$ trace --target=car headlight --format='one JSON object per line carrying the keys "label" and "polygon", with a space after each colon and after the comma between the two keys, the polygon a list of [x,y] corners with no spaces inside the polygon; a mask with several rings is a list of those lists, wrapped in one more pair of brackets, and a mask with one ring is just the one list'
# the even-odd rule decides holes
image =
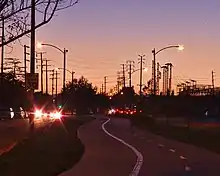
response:
{"label": "car headlight", "polygon": [[61,117],[61,116],[60,112],[56,112],[56,114],[55,112],[53,117],[56,119],[60,119]]}
{"label": "car headlight", "polygon": [[54,117],[54,113],[50,113],[50,117],[53,118]]}
{"label": "car headlight", "polygon": [[35,116],[36,118],[40,118],[42,115],[42,111],[38,110],[35,111]]}

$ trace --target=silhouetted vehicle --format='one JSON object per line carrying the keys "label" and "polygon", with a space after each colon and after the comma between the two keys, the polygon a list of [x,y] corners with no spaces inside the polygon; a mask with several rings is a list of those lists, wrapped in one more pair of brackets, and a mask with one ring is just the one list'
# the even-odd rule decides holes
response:
{"label": "silhouetted vehicle", "polygon": [[28,116],[26,111],[21,107],[0,107],[0,118],[1,120],[12,119],[10,120],[15,119],[20,119],[27,118],[27,116]]}
{"label": "silhouetted vehicle", "polygon": [[0,119],[3,120],[9,119],[13,119],[12,114],[11,116],[10,108],[4,107],[0,107]]}

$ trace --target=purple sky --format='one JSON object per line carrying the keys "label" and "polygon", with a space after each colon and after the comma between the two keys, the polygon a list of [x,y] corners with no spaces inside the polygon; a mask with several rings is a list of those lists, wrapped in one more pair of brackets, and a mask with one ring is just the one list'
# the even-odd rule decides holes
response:
{"label": "purple sky", "polygon": [[[144,84],[151,77],[151,62],[152,56],[151,52],[152,48],[159,49],[168,45],[179,44],[183,44],[185,48],[184,52],[179,52],[174,49],[167,50],[161,53],[157,56],[157,60],[162,64],[168,62],[172,62],[174,66],[174,86],[183,80],[190,78],[196,79],[201,83],[211,84],[211,71],[214,70],[216,75],[216,84],[220,84],[220,61],[219,57],[220,41],[220,0],[121,0],[81,0],[79,4],[69,9],[59,12],[49,24],[41,28],[37,32],[37,40],[44,43],[50,43],[69,50],[67,58],[67,69],[76,71],[76,77],[83,75],[99,87],[103,82],[103,77],[108,75],[108,89],[113,87],[116,83],[116,72],[121,69],[120,64],[125,63],[126,60],[134,60],[138,69],[137,59],[139,54],[146,54],[145,66],[149,68],[148,73],[144,73]],[[56,64],[57,68],[62,66],[62,55],[57,51],[48,47],[43,50],[48,52],[45,56],[52,60],[51,64]],[[22,48],[18,46],[13,54],[22,56]],[[138,72],[133,77],[133,85],[138,85]],[[61,89],[62,74],[61,73],[59,84]],[[71,75],[67,73],[69,80]]]}

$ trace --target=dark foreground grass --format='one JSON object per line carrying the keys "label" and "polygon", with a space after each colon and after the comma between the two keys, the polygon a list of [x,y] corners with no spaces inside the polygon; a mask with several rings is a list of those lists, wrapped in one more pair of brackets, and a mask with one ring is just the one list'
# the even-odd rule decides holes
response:
{"label": "dark foreground grass", "polygon": [[218,128],[204,128],[200,129],[198,128],[178,127],[166,125],[158,124],[154,123],[154,122],[151,118],[144,116],[136,116],[138,117],[133,117],[131,120],[132,124],[140,128],[145,129],[159,135],[172,139],[187,143],[192,144],[196,146],[204,148],[217,153],[220,153],[220,129]]}
{"label": "dark foreground grass", "polygon": [[61,123],[60,121],[55,121],[45,129],[38,130],[33,133],[30,138],[25,140],[20,143],[7,153],[3,154],[0,158],[0,176],[52,176],[57,175],[62,172],[70,168],[79,161],[84,151],[84,147],[80,141],[77,136],[77,131],[78,127],[94,118],[88,117],[82,120],[67,118]]}

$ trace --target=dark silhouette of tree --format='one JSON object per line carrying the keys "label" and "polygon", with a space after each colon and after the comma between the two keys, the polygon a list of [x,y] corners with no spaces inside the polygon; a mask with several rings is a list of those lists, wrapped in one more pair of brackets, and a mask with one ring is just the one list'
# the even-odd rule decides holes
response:
{"label": "dark silhouette of tree", "polygon": [[103,94],[98,94],[95,96],[95,100],[94,102],[97,109],[98,107],[98,112],[101,113],[101,112],[105,112],[105,110],[109,108],[111,105],[111,101],[107,95]]}
{"label": "dark silhouette of tree", "polygon": [[136,96],[135,92],[133,88],[134,87],[126,87],[124,88],[117,94],[112,97],[112,104],[119,107],[129,106],[133,104],[136,104],[138,99],[138,96]]}
{"label": "dark silhouette of tree", "polygon": [[43,108],[48,109],[50,108],[51,110],[53,106],[55,106],[52,99],[52,96],[48,94],[44,94],[41,92],[36,92],[34,95],[34,106],[38,108]]}
{"label": "dark silhouette of tree", "polygon": [[[30,25],[31,23],[31,18],[30,11],[32,4],[32,0],[0,0],[0,22],[1,24],[4,19],[5,27],[5,31],[4,42],[1,41],[0,46],[1,47],[2,45],[6,45],[20,38],[25,35],[28,35],[31,31]],[[37,18],[35,28],[36,29],[48,23],[53,17],[57,11],[65,9],[69,7],[73,6],[78,3],[78,0],[35,0],[35,11]]]}
{"label": "dark silhouette of tree", "polygon": [[5,73],[1,79],[1,94],[0,103],[2,106],[13,107],[18,107],[23,106],[21,107],[29,108],[30,103],[29,100],[28,94],[25,90],[23,86],[23,82],[14,77],[14,74],[10,72],[11,73]]}
{"label": "dark silhouette of tree", "polygon": [[74,79],[73,83],[71,82],[70,82],[66,85],[66,89],[64,93],[62,90],[63,97],[66,103],[65,104],[64,108],[67,109],[73,110],[76,109],[76,113],[79,114],[81,114],[88,113],[90,109],[96,108],[95,107],[95,100],[97,87],[93,87],[92,83],[89,83],[87,79],[83,77],[82,77],[77,80],[78,79]]}

